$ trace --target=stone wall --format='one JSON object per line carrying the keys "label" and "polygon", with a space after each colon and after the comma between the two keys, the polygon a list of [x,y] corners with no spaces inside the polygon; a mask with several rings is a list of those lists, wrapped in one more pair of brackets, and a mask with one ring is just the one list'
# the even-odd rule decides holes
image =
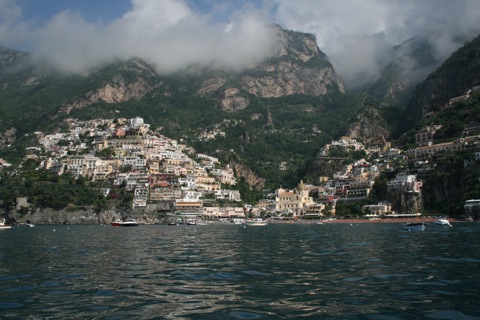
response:
{"label": "stone wall", "polygon": [[84,210],[55,210],[48,208],[43,209],[29,210],[26,214],[23,210],[17,211],[12,211],[7,214],[7,221],[12,224],[15,223],[29,223],[41,225],[42,224],[82,224],[86,225],[105,224],[109,224],[116,219],[127,218],[134,218],[141,224],[160,224],[165,222],[162,214],[155,212],[127,212],[114,209],[105,210],[98,213],[94,208],[87,208]]}

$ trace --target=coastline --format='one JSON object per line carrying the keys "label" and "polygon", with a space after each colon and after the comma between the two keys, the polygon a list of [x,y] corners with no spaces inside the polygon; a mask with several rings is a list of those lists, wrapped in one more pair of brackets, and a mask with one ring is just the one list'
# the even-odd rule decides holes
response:
{"label": "coastline", "polygon": [[[420,218],[394,218],[376,219],[372,220],[368,219],[345,219],[327,220],[329,219],[321,220],[317,220],[307,221],[303,220],[299,223],[320,223],[327,224],[346,223],[351,224],[356,223],[354,224],[363,223],[400,223],[419,222],[432,223],[436,221],[439,217],[422,217]],[[457,222],[460,221],[455,219],[449,218],[445,218],[450,222]]]}

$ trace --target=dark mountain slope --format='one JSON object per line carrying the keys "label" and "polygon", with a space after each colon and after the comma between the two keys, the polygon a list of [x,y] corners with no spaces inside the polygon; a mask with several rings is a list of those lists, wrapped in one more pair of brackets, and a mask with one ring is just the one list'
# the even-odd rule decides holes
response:
{"label": "dark mountain slope", "polygon": [[443,105],[448,102],[451,98],[463,95],[472,87],[480,85],[480,35],[478,37],[467,43],[450,56],[435,72],[431,73],[423,83],[418,86],[402,117],[399,133],[404,132],[413,127],[432,110],[433,105]]}

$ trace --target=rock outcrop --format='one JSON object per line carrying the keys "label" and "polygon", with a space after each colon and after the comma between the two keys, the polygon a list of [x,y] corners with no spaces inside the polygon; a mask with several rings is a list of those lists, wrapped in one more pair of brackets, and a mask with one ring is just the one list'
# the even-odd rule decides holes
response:
{"label": "rock outcrop", "polygon": [[376,144],[383,145],[388,139],[391,132],[384,127],[383,123],[384,121],[381,112],[377,109],[372,107],[364,110],[356,115],[356,119],[348,126],[347,135],[348,136],[360,142],[367,144]]}
{"label": "rock outcrop", "polygon": [[242,177],[244,178],[246,183],[251,186],[256,188],[259,189],[263,188],[265,185],[265,179],[257,176],[251,169],[240,163],[231,161],[230,166],[236,172],[238,177]]}
{"label": "rock outcrop", "polygon": [[50,208],[36,209],[26,213],[18,211],[13,211],[8,214],[8,220],[12,223],[24,223],[28,222],[33,224],[42,225],[73,224],[71,225],[88,225],[109,224],[117,219],[128,217],[134,218],[141,224],[155,224],[164,223],[163,219],[154,213],[149,213],[145,212],[137,213],[120,211],[115,209],[104,210],[99,212],[92,207],[79,210],[55,210]]}
{"label": "rock outcrop", "polygon": [[150,86],[143,78],[139,77],[134,81],[127,84],[121,75],[116,75],[111,82],[106,84],[105,86],[93,91],[88,92],[83,98],[78,99],[71,103],[66,104],[62,109],[63,112],[68,114],[74,109],[80,109],[97,103],[102,101],[109,104],[141,99],[144,95],[153,90],[156,86]]}
{"label": "rock outcrop", "polygon": [[319,50],[314,35],[281,29],[279,26],[274,26],[278,40],[273,56],[257,65],[242,72],[236,76],[228,75],[219,76],[218,74],[203,81],[196,94],[214,96],[219,97],[223,110],[231,112],[246,108],[249,104],[249,98],[245,96],[245,92],[262,98],[277,98],[285,96],[299,94],[315,96],[323,96],[336,89],[341,93],[345,93],[345,86],[343,82],[336,74],[324,53]]}
{"label": "rock outcrop", "polygon": [[6,65],[13,64],[21,60],[25,60],[28,55],[27,53],[22,52],[6,48],[0,47],[0,65]]}

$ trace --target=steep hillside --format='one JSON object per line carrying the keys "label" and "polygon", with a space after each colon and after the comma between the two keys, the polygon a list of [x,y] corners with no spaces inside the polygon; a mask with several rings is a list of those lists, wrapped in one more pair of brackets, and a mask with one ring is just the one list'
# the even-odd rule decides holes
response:
{"label": "steep hillside", "polygon": [[[273,56],[246,70],[238,71],[212,70],[204,67],[192,66],[174,74],[160,75],[144,61],[137,59],[122,61],[92,70],[83,75],[68,75],[56,73],[47,66],[29,63],[27,54],[5,49],[2,60],[6,62],[0,75],[0,140],[10,143],[16,140],[23,145],[33,144],[33,140],[28,139],[34,131],[61,131],[63,119],[71,117],[82,119],[131,117],[140,116],[155,129],[166,135],[192,145],[199,151],[208,152],[241,168],[252,184],[266,179],[267,183],[280,183],[289,176],[294,184],[297,178],[294,174],[313,153],[346,125],[352,106],[345,106],[338,102],[345,93],[344,84],[335,73],[325,54],[320,51],[313,35],[285,30],[273,25],[277,34],[278,42]],[[0,155],[14,161],[13,157],[23,155],[21,146],[14,152],[4,145]],[[202,138],[218,131],[223,134],[212,138]],[[280,165],[286,169],[279,173]]]}
{"label": "steep hillside", "polygon": [[467,43],[450,56],[435,72],[431,73],[423,83],[418,86],[401,119],[400,133],[404,132],[413,127],[430,112],[437,106],[441,106],[448,102],[451,98],[463,95],[472,87],[480,85],[480,35],[478,37]]}
{"label": "steep hillside", "polygon": [[20,51],[13,50],[0,46],[0,66],[2,67],[15,64],[25,60],[28,56],[28,54]]}
{"label": "steep hillside", "polygon": [[433,48],[427,39],[423,37],[417,37],[408,40],[401,44],[393,48],[392,53],[393,53],[391,62],[383,69],[378,79],[373,83],[367,85],[361,90],[381,100],[385,106],[397,106],[403,108],[407,105],[416,86],[423,81],[434,68],[440,65],[442,61],[438,61],[435,57]]}

